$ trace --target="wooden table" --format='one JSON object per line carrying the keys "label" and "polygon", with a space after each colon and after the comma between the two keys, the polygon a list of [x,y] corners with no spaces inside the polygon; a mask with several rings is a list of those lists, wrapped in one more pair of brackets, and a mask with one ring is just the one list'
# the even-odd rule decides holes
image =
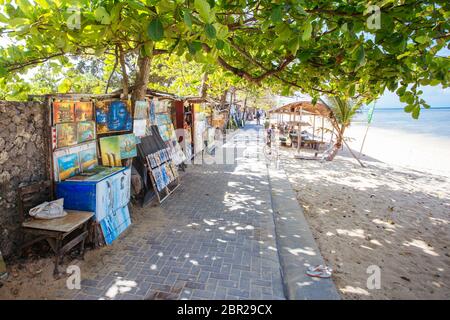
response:
{"label": "wooden table", "polygon": [[[70,210],[65,210],[68,214],[64,217],[60,218],[45,220],[47,219],[31,219],[23,222],[22,226],[26,232],[38,236],[37,238],[26,244],[23,247],[27,246],[38,241],[46,239],[50,245],[56,256],[55,263],[54,274],[57,275],[59,274],[58,266],[63,255],[78,244],[81,244],[80,254],[83,258],[84,252],[84,243],[88,233],[88,223],[95,213],[91,212]],[[80,233],[65,243],[63,241],[78,229],[80,229]]]}

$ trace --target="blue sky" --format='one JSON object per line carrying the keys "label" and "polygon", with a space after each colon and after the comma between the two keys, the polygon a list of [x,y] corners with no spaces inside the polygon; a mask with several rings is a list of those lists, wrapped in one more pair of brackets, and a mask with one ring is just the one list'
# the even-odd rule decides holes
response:
{"label": "blue sky", "polygon": [[[429,86],[419,88],[423,91],[422,98],[432,107],[450,107],[450,88],[445,89],[440,86],[435,86],[433,87]],[[384,108],[396,108],[405,106],[405,104],[400,102],[398,97],[395,93],[387,92],[377,101],[377,107]]]}

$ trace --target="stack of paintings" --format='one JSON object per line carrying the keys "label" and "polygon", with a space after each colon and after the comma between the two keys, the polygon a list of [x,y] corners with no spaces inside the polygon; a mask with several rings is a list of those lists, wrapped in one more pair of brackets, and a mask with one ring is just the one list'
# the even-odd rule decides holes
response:
{"label": "stack of paintings", "polygon": [[96,137],[96,128],[94,118],[94,110],[92,101],[59,101],[55,100],[52,104],[52,119],[53,117],[52,129],[54,136],[53,144],[54,176],[54,181],[62,181],[79,174],[93,169],[98,165],[96,145],[95,141]]}

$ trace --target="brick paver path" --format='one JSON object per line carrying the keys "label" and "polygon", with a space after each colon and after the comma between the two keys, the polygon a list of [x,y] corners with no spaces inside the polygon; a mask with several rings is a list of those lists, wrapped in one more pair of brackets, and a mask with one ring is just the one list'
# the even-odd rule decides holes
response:
{"label": "brick paver path", "polygon": [[[133,213],[139,216],[128,231],[116,241],[114,245],[108,248],[104,258],[82,263],[83,282],[81,290],[60,290],[61,298],[90,299],[284,299],[271,204],[269,181],[264,160],[241,159],[237,164],[191,165],[182,179],[182,186],[159,207],[133,208]],[[257,142],[255,138],[243,138],[241,130],[235,137],[234,142],[224,145],[231,148],[247,143],[249,152],[257,152]]]}

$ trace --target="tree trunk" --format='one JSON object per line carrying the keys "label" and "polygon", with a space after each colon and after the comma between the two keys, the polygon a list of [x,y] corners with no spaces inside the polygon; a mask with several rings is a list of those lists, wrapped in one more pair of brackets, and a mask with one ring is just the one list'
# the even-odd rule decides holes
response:
{"label": "tree trunk", "polygon": [[332,161],[335,157],[340,149],[341,149],[343,144],[344,134],[346,128],[343,124],[340,129],[337,131],[336,138],[336,143],[335,143],[331,152],[326,158],[327,161]]}
{"label": "tree trunk", "polygon": [[201,85],[199,92],[199,96],[203,98],[205,98],[207,94],[208,85],[207,87],[208,74],[205,71],[202,76],[202,80]]}
{"label": "tree trunk", "polygon": [[132,100],[135,101],[143,100],[146,96],[146,92],[149,81],[149,76],[151,64],[151,57],[145,56],[139,56],[138,61],[138,70],[132,96]]}
{"label": "tree trunk", "polygon": [[120,48],[120,52],[119,59],[121,67],[122,73],[122,79],[123,95],[125,99],[128,99],[129,89],[129,84],[128,75],[126,67],[125,58],[125,54],[122,49],[123,48]]}

